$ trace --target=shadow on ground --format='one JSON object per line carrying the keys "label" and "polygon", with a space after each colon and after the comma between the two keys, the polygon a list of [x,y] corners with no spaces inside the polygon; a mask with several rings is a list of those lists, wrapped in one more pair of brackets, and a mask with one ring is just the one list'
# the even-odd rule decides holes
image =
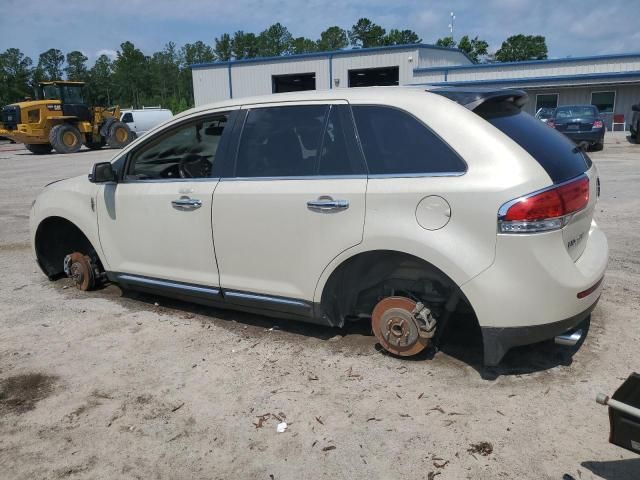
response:
{"label": "shadow on ground", "polygon": [[[151,310],[169,314],[184,313],[204,317],[204,322],[217,319],[226,321],[217,325],[232,330],[237,329],[238,325],[254,327],[260,332],[273,328],[294,335],[315,338],[322,341],[333,339],[338,335],[342,337],[339,345],[342,350],[353,348],[361,353],[374,350],[381,354],[396,358],[403,362],[423,362],[432,360],[436,355],[445,355],[467,364],[473,368],[486,380],[495,380],[501,376],[522,375],[548,370],[560,366],[568,366],[572,364],[574,354],[578,351],[587,335],[589,327],[589,320],[582,326],[586,330],[581,341],[575,347],[562,347],[554,344],[552,340],[531,345],[516,347],[509,351],[497,367],[484,367],[483,362],[483,349],[481,332],[473,316],[463,315],[452,318],[439,350],[427,349],[413,357],[397,357],[383,350],[374,337],[368,320],[349,322],[342,328],[334,328],[292,320],[282,319],[233,310],[210,307],[165,297],[129,290],[122,290],[114,284],[109,284],[93,292],[78,292],[79,295],[94,295],[101,298],[110,297],[121,302],[126,308],[137,310]],[[67,279],[61,281],[71,285]]]}
{"label": "shadow on ground", "polygon": [[580,465],[589,470],[594,474],[606,480],[640,479],[640,457],[631,459],[604,461],[585,461]]}

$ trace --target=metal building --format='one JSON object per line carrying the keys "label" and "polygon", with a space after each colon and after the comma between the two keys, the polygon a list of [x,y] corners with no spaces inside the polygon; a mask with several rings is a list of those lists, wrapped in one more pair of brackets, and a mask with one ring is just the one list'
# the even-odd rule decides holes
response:
{"label": "metal building", "polygon": [[326,89],[378,85],[403,85],[412,84],[508,87],[524,89],[530,94],[530,101],[525,108],[533,115],[539,108],[573,104],[596,104],[605,118],[608,128],[612,130],[614,120],[623,122],[614,129],[628,128],[628,121],[632,115],[631,105],[640,103],[640,53],[608,55],[506,63],[474,64],[462,51],[423,44],[417,44],[324,52],[277,57],[260,58],[192,65],[195,104],[200,105],[218,100],[264,94],[313,89]]}

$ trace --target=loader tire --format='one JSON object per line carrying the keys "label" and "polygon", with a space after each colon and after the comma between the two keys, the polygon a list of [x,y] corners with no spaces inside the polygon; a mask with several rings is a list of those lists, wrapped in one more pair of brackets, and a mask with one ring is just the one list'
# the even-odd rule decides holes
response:
{"label": "loader tire", "polygon": [[73,153],[79,151],[83,143],[83,138],[77,128],[69,124],[61,124],[53,127],[50,132],[49,137],[50,143],[56,151],[56,152],[64,154]]}
{"label": "loader tire", "polygon": [[27,150],[28,150],[32,153],[37,155],[48,154],[51,152],[52,148],[53,147],[49,144],[26,144],[25,146]]}
{"label": "loader tire", "polygon": [[131,131],[127,124],[119,121],[115,121],[110,124],[107,140],[107,143],[110,147],[115,148],[123,148],[131,142],[133,138]]}

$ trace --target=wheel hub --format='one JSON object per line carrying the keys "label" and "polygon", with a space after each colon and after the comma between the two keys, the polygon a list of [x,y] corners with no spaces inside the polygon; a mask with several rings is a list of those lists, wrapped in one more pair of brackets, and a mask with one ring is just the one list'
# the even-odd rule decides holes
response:
{"label": "wheel hub", "polygon": [[68,277],[72,279],[78,289],[85,291],[90,290],[95,285],[95,277],[94,270],[89,257],[78,252],[75,252],[66,256],[64,260],[64,270]]}
{"label": "wheel hub", "polygon": [[372,316],[372,328],[376,337],[384,349],[398,356],[411,356],[417,354],[430,345],[430,339],[424,332],[424,328],[416,317],[424,307],[409,298],[403,297],[387,297],[379,302],[374,308]]}

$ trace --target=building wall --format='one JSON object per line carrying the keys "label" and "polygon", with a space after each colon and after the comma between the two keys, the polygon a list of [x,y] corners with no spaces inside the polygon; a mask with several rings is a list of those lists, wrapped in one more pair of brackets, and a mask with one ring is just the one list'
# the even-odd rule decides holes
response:
{"label": "building wall", "polygon": [[270,94],[272,93],[272,75],[279,75],[305,73],[316,73],[316,90],[329,89],[329,62],[328,57],[313,57],[304,59],[281,60],[267,63],[236,63],[231,65],[231,74],[234,99],[248,96]]}
{"label": "building wall", "polygon": [[399,82],[401,85],[413,82],[413,70],[418,59],[418,48],[399,51],[398,50],[369,52],[363,51],[356,51],[352,54],[342,54],[334,56],[332,60],[333,86],[335,88],[344,88],[348,87],[348,71],[355,69],[399,66]]}
{"label": "building wall", "polygon": [[429,68],[449,66],[472,65],[472,63],[470,59],[458,50],[448,49],[423,48],[425,47],[419,49],[419,56],[416,67],[421,68]]}
{"label": "building wall", "polygon": [[205,104],[230,98],[228,68],[225,66],[212,68],[192,69],[192,77],[194,93],[194,100],[196,107]]}

